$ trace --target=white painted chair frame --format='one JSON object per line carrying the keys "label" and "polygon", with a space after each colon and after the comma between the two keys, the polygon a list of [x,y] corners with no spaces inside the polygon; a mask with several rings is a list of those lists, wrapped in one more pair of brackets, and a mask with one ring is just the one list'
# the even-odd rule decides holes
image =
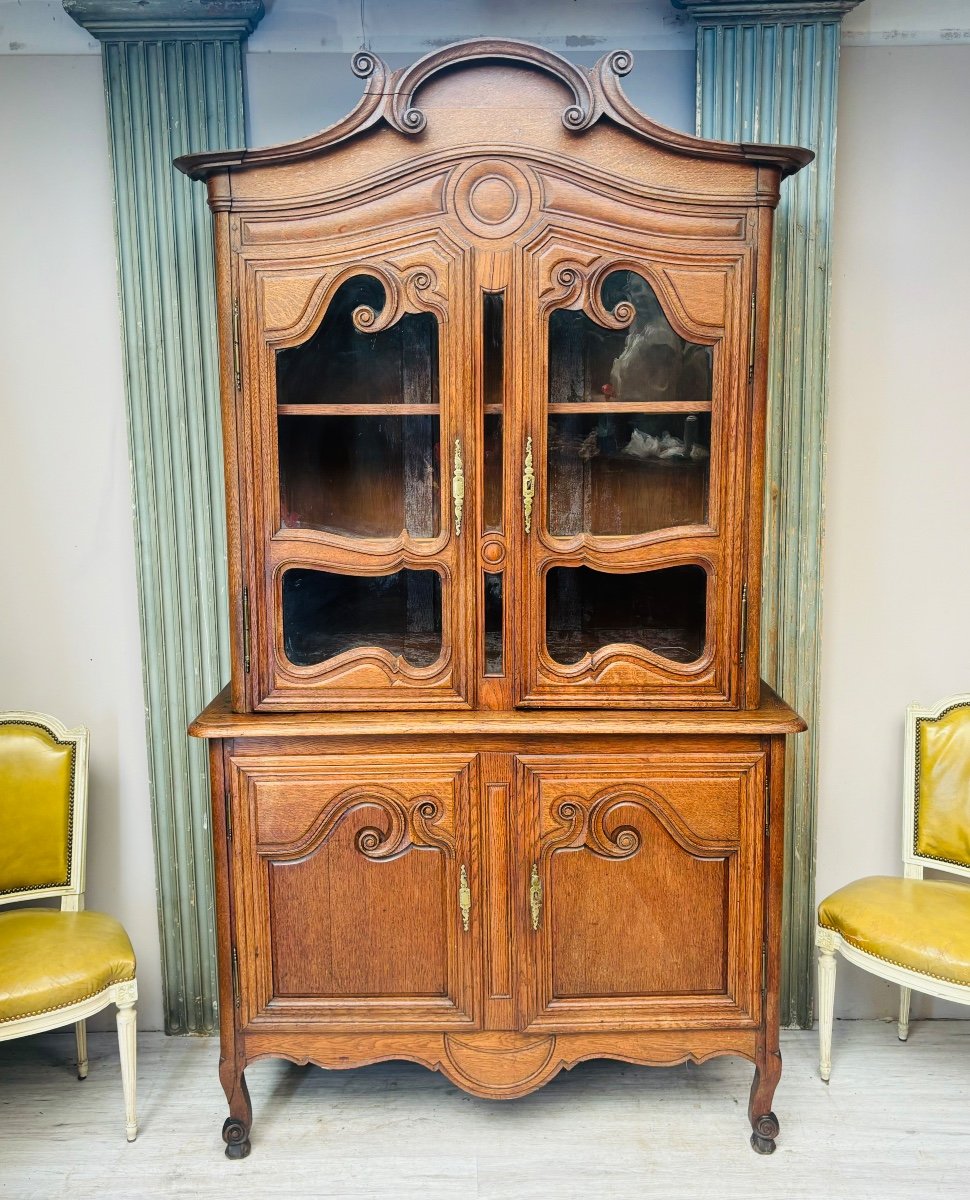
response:
{"label": "white painted chair frame", "polygon": [[[117,1006],[116,1018],[125,1109],[126,1135],[128,1142],[134,1141],[137,1135],[136,1100],[136,1019],[137,979],[111,985],[92,997],[54,1010],[0,1023],[0,1042],[74,1024],[76,1037],[78,1079],[84,1080],[88,1073],[86,1019],[112,1004]],[[67,885],[0,893],[0,905],[42,898],[61,897],[61,912],[78,912],[84,909],[87,820],[87,796],[89,732],[83,725],[70,730],[51,715],[25,711],[2,711],[0,715],[0,724],[25,723],[41,727],[60,743],[74,742],[72,840]]]}
{"label": "white painted chair frame", "polygon": [[[817,925],[815,939],[818,951],[817,970],[820,1059],[819,1068],[822,1081],[829,1082],[831,1074],[831,1051],[837,958],[836,953],[863,969],[900,987],[898,1039],[905,1042],[908,1036],[911,994],[913,990],[941,999],[970,1005],[970,986],[938,979],[918,971],[897,965],[863,951],[845,941],[837,931]],[[919,854],[915,851],[917,811],[917,722],[921,720],[939,720],[946,712],[959,707],[970,707],[970,692],[949,697],[930,707],[912,704],[907,708],[904,741],[904,805],[902,835],[903,874],[905,878],[922,879],[925,866],[970,878],[970,867]]]}

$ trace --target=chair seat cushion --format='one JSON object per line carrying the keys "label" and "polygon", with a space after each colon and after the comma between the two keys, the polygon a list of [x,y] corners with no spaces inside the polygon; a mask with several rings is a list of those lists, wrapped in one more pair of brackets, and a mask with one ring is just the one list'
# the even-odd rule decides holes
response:
{"label": "chair seat cushion", "polygon": [[818,906],[819,924],[838,933],[854,947],[897,965],[943,980],[970,986],[970,887],[954,882],[875,876],[854,881],[831,895]]}
{"label": "chair seat cushion", "polygon": [[134,979],[136,964],[131,943],[122,925],[110,916],[95,912],[63,912],[53,909],[26,908],[0,913],[0,1022],[50,1012],[93,996],[113,984]]}

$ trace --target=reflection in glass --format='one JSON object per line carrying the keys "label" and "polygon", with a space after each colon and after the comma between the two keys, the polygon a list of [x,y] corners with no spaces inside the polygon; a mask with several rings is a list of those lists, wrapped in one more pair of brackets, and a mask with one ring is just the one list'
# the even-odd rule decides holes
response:
{"label": "reflection in glass", "polygon": [[483,297],[483,386],[485,410],[484,422],[483,525],[486,531],[500,531],[502,526],[503,424],[504,376],[504,297],[502,293],[484,292]]}
{"label": "reflection in glass", "polygon": [[633,403],[707,402],[711,400],[712,347],[688,342],[677,334],[667,319],[650,284],[637,272],[625,270],[611,273],[604,282],[601,296],[605,309],[612,310],[621,302],[631,303],[636,311],[631,325],[617,331],[601,327],[582,311],[556,310],[551,314],[549,330],[549,404],[615,400]]}
{"label": "reflection in glass", "polygon": [[379,312],[385,304],[384,287],[374,278],[361,275],[347,280],[337,289],[316,332],[304,344],[277,352],[277,403],[282,404],[341,404],[438,403],[438,363],[437,324],[431,313],[406,314],[389,328],[377,333],[360,332],[353,326],[352,313],[362,305]]}
{"label": "reflection in glass", "polygon": [[504,674],[503,633],[503,576],[501,572],[486,572],[484,574],[484,674],[488,676],[500,676]]}
{"label": "reflection in glass", "polygon": [[623,644],[643,647],[676,663],[693,663],[703,654],[706,637],[707,573],[697,565],[686,565],[633,573],[609,573],[586,567],[553,567],[546,575],[546,646],[551,659],[565,665],[577,664],[587,655],[608,645]]}
{"label": "reflection in glass", "polygon": [[706,523],[708,515],[710,414],[666,414],[659,416],[631,413],[584,413],[575,411],[548,416],[548,528],[553,535],[566,537],[584,533],[603,536],[634,535],[684,525]]}
{"label": "reflection in glass", "polygon": [[438,416],[375,416],[280,416],[279,421],[279,458],[281,523],[284,528],[311,528],[347,536],[370,537],[398,537],[404,530],[413,538],[434,538],[440,530],[440,457]]}
{"label": "reflection in glass", "polygon": [[284,572],[282,584],[282,615],[284,648],[287,659],[296,666],[316,665],[346,651],[366,647],[377,647],[401,657],[412,667],[429,667],[441,655],[442,639],[441,580],[437,571],[402,569],[393,574],[378,576],[355,576],[295,567]]}

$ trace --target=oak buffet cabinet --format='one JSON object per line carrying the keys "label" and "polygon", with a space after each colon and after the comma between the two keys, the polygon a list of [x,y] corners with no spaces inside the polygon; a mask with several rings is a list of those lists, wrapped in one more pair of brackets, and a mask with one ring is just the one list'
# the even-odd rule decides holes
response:
{"label": "oak buffet cabinet", "polygon": [[244,1067],[268,1054],[339,1069],[395,1057],[416,1060],[480,1097],[520,1097],[577,1062],[598,1056],[656,1065],[740,1054],[756,1064],[749,1110],[756,1150],[775,1148],[782,850],[784,738],[804,723],[759,680],[758,647],[770,231],[782,179],[812,158],[802,149],[706,142],[656,125],[631,106],[618,83],[632,59],[618,51],[587,72],[534,45],[485,40],[447,47],[394,74],[368,52],[353,59],[365,93],[349,117],[310,139],[276,148],[190,155],[177,166],[206,183],[215,225],[229,547],[232,683],[190,727],[209,741],[217,879],[223,1083],[231,1111],[223,1131],[230,1157],[248,1154],[251,1114]]}

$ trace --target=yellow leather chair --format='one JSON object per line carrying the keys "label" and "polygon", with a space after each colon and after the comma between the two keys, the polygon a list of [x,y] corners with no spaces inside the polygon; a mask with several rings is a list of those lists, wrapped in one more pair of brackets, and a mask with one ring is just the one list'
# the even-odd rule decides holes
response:
{"label": "yellow leather chair", "polygon": [[108,915],[84,911],[88,730],[80,728],[69,730],[53,717],[27,712],[0,712],[0,905],[60,896],[60,907],[21,907],[0,913],[0,1041],[75,1024],[78,1077],[84,1080],[88,1071],[85,1019],[114,1002],[116,1007],[128,1141],[137,1137],[135,1098],[137,981],[134,953],[124,928]]}
{"label": "yellow leather chair", "polygon": [[817,929],[820,1072],[823,1081],[830,1078],[836,963],[836,953],[873,974],[900,985],[899,1040],[907,1040],[911,990],[970,1005],[970,885],[922,877],[925,867],[970,878],[970,694],[952,696],[931,709],[913,705],[907,709],[904,765],[903,878],[878,876],[860,879],[836,891],[819,905]]}

